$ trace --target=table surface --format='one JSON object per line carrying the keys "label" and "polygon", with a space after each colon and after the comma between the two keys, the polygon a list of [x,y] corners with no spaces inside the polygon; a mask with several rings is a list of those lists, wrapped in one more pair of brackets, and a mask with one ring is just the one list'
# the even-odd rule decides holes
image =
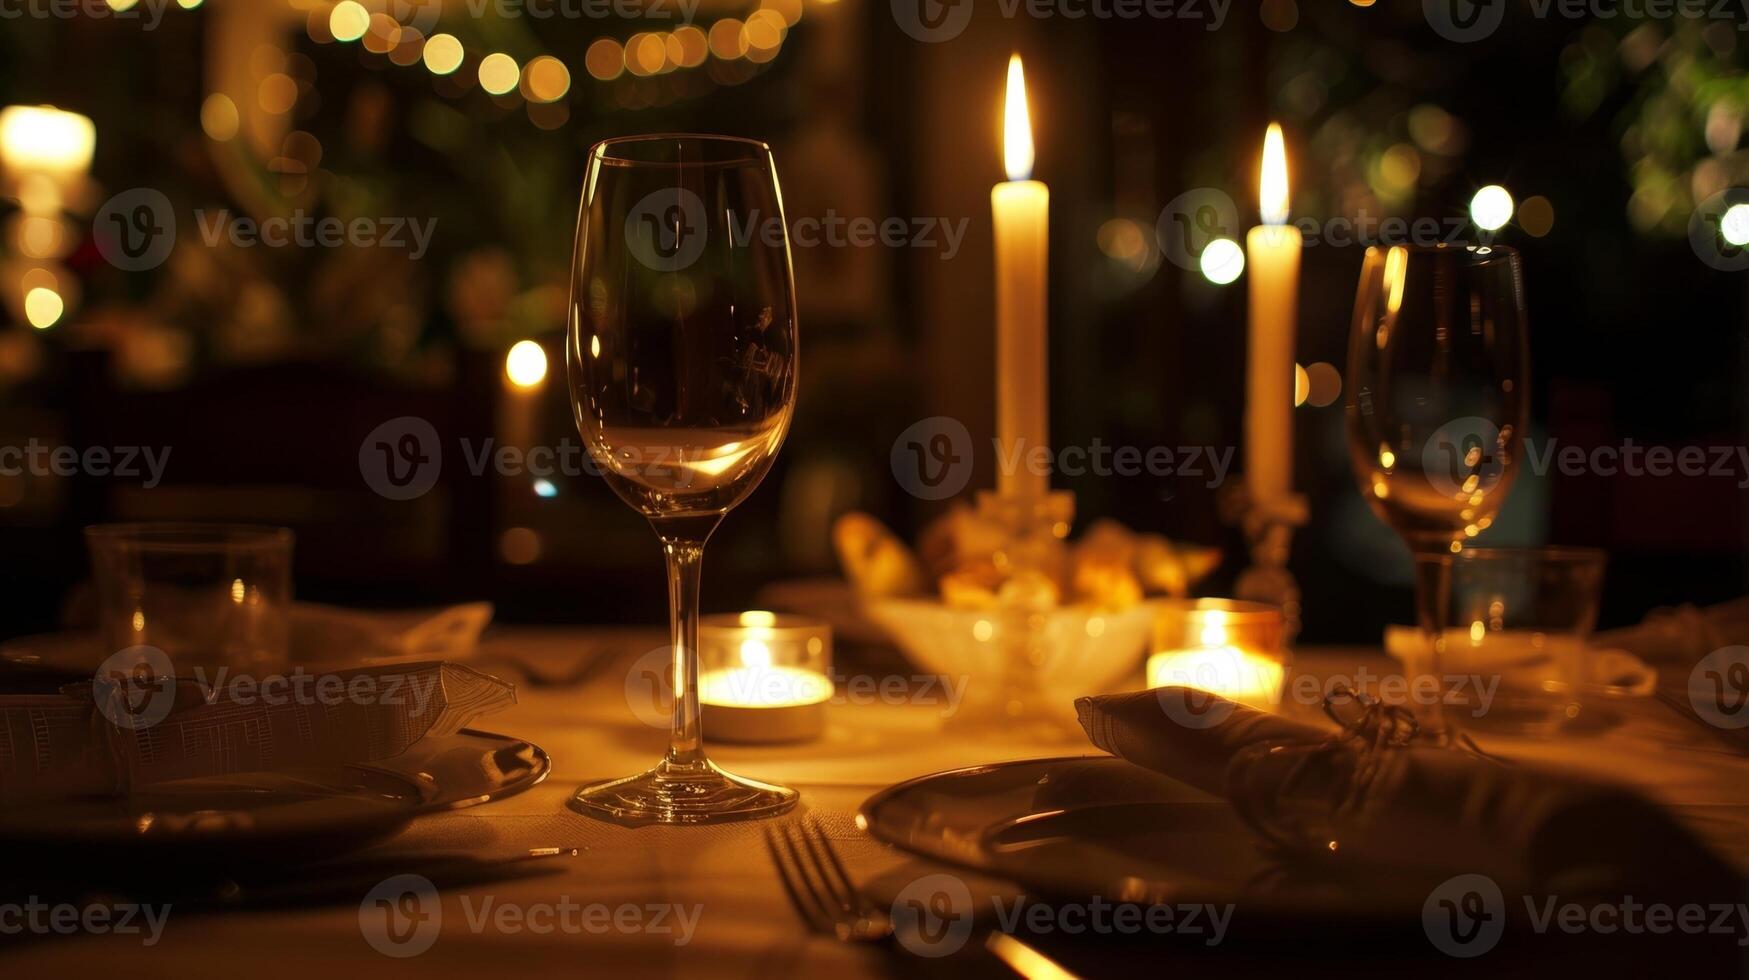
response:
{"label": "table surface", "polygon": [[[475,725],[535,741],[551,755],[554,770],[545,783],[510,799],[421,818],[376,851],[384,855],[455,851],[485,858],[540,847],[578,848],[578,856],[555,859],[551,874],[449,889],[441,894],[441,930],[427,952],[403,959],[380,955],[366,940],[370,916],[382,916],[353,900],[317,908],[170,914],[158,946],[142,950],[139,936],[89,935],[23,943],[1,961],[26,970],[18,976],[49,976],[75,962],[86,976],[110,969],[133,976],[197,976],[213,964],[246,965],[251,977],[314,976],[363,968],[384,976],[550,968],[665,976],[865,975],[896,972],[894,953],[809,935],[790,906],[768,856],[758,822],[689,828],[615,826],[575,814],[564,803],[579,784],[644,770],[661,756],[667,734],[638,721],[627,703],[625,671],[609,667],[580,688],[521,688],[516,706]],[[1012,730],[967,730],[944,724],[939,704],[837,703],[829,706],[827,734],[815,743],[781,747],[710,746],[712,758],[732,771],[799,788],[802,811],[818,816],[858,881],[940,871],[870,839],[854,826],[855,809],[875,791],[905,779],[961,766],[1040,757],[1094,754],[1083,738]],[[1651,698],[1620,708],[1621,723],[1599,734],[1548,741],[1486,739],[1483,747],[1513,758],[1535,759],[1608,779],[1626,779],[1671,808],[1723,854],[1749,855],[1749,762]],[[563,651],[602,641],[603,633],[582,630],[507,628],[490,632],[480,651],[487,662],[495,652]],[[1380,674],[1394,669],[1378,650],[1300,650],[1295,673],[1332,677],[1364,667]],[[622,630],[611,637],[631,657],[647,649]],[[608,914],[649,926],[622,930],[603,924]]]}

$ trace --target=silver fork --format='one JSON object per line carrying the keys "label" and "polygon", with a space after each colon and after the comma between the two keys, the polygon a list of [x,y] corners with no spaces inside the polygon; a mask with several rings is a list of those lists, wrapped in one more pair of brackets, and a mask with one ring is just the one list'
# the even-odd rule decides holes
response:
{"label": "silver fork", "polygon": [[861,895],[818,821],[811,817],[766,827],[766,843],[790,901],[809,929],[849,942],[880,942],[892,937],[893,928],[889,912]]}

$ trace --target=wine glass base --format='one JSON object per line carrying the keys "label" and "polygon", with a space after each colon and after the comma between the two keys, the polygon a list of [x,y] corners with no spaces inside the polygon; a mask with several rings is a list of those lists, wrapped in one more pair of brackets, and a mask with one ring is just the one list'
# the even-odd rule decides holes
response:
{"label": "wine glass base", "polygon": [[581,787],[568,802],[569,809],[601,820],[633,826],[653,824],[696,824],[765,818],[781,815],[794,807],[800,796],[795,790],[728,774],[707,761],[694,768],[663,763],[645,773]]}

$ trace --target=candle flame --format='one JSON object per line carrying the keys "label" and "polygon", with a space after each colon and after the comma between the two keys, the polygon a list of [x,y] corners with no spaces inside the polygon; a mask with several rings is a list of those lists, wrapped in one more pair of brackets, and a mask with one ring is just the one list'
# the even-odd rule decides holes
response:
{"label": "candle flame", "polygon": [[0,156],[7,168],[17,174],[44,173],[54,176],[79,176],[88,171],[94,151],[95,129],[91,119],[82,115],[48,106],[10,106],[0,112]]}
{"label": "candle flame", "polygon": [[1016,54],[1011,56],[1008,68],[1004,121],[1005,167],[1009,181],[1030,180],[1035,158],[1035,154],[1021,58]]}
{"label": "candle flame", "polygon": [[1259,199],[1262,218],[1266,225],[1281,225],[1286,222],[1289,210],[1288,171],[1282,131],[1279,123],[1271,123],[1267,130],[1261,166]]}

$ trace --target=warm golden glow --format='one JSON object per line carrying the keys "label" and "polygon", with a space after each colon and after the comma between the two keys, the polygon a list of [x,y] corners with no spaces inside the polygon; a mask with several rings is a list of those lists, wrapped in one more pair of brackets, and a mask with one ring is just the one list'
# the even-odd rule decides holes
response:
{"label": "warm golden glow", "polygon": [[370,12],[361,4],[353,0],[343,0],[330,11],[329,24],[329,31],[337,41],[350,42],[359,40],[370,27]]}
{"label": "warm golden glow", "polygon": [[1261,167],[1259,191],[1260,212],[1264,222],[1269,225],[1281,225],[1286,222],[1289,212],[1289,176],[1282,130],[1278,123],[1270,123],[1266,134]]}
{"label": "warm golden glow", "polygon": [[240,114],[233,100],[223,93],[213,93],[202,103],[201,120],[203,130],[209,138],[217,142],[225,142],[235,138],[240,127]]}
{"label": "warm golden glow", "polygon": [[43,174],[64,178],[84,175],[90,167],[95,143],[95,127],[90,119],[82,115],[46,106],[13,106],[0,111],[0,161],[14,174]]}
{"label": "warm golden glow", "polygon": [[458,70],[464,59],[464,49],[459,39],[453,35],[445,33],[436,35],[428,40],[423,49],[422,56],[427,69],[435,75],[448,75]]}
{"label": "warm golden glow", "polygon": [[64,314],[65,304],[60,295],[52,289],[45,287],[35,287],[26,294],[24,305],[27,320],[37,329],[47,329],[59,321]]}
{"label": "warm golden glow", "polygon": [[742,612],[737,619],[741,626],[770,628],[776,625],[776,615],[768,611],[755,610]]}
{"label": "warm golden glow", "polygon": [[1243,651],[1230,645],[1215,648],[1157,653],[1150,657],[1147,668],[1149,686],[1153,688],[1172,686],[1189,687],[1210,692],[1257,707],[1267,707],[1279,701],[1285,672],[1283,664],[1260,655]]}
{"label": "warm golden glow", "polygon": [[494,53],[487,56],[481,63],[478,71],[479,79],[483,89],[494,96],[504,95],[516,89],[521,77],[521,70],[515,59],[505,53]]}
{"label": "warm golden glow", "polygon": [[524,71],[524,83],[531,101],[542,103],[557,102],[569,93],[572,82],[570,72],[562,62],[551,56],[540,56],[530,62]]}
{"label": "warm golden glow", "polygon": [[511,382],[518,387],[527,389],[537,387],[544,381],[548,369],[547,358],[543,348],[535,341],[525,340],[513,345],[506,358],[506,373]]}
{"label": "warm golden glow", "polygon": [[1011,56],[1008,68],[1004,116],[1004,157],[1006,173],[1010,181],[1030,180],[1035,160],[1035,151],[1021,58],[1016,54]]}

